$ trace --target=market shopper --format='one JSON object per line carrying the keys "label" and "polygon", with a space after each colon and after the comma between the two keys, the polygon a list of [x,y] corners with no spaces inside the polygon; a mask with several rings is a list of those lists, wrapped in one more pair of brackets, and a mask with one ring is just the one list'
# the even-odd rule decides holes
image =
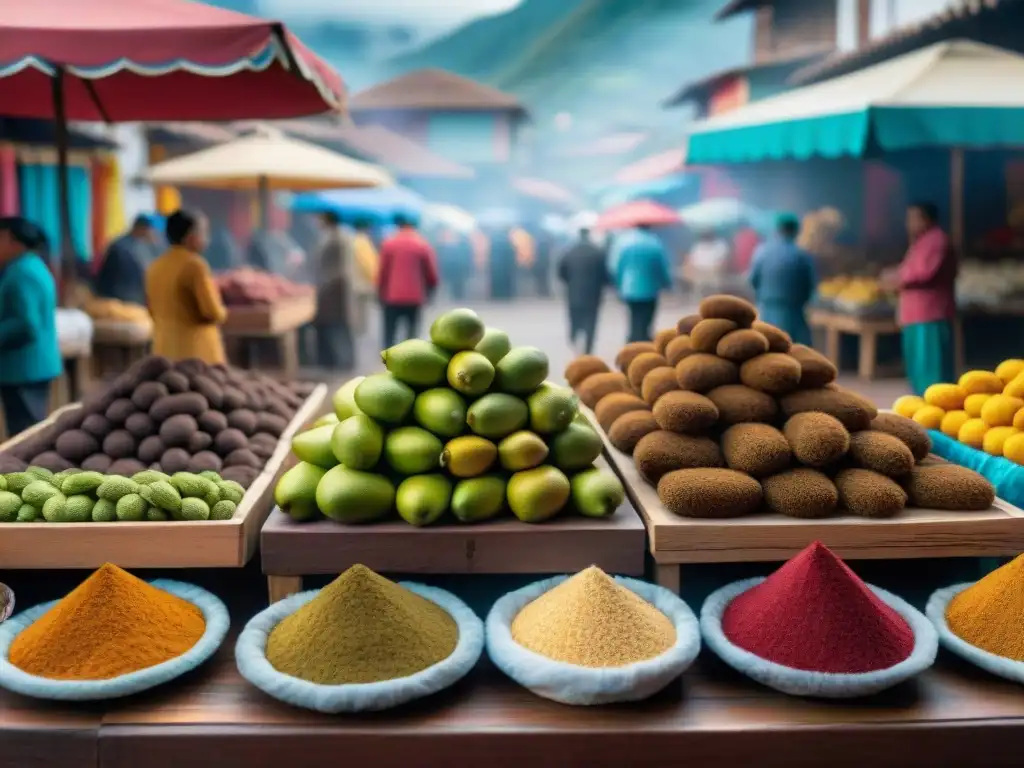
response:
{"label": "market shopper", "polygon": [[368,307],[375,297],[379,264],[379,254],[372,238],[372,221],[368,219],[357,219],[354,224],[354,234],[352,238],[353,259],[351,265],[353,309],[350,313],[351,331],[354,340],[365,332],[367,325]]}
{"label": "market shopper", "polygon": [[157,233],[150,218],[143,213],[135,218],[129,231],[125,234],[111,242],[106,251],[101,265],[94,282],[96,296],[141,305],[146,304],[145,287],[145,275],[146,269],[156,256]]}
{"label": "market shopper", "polygon": [[416,228],[416,222],[410,217],[403,215],[395,217],[397,231],[383,242],[380,252],[380,265],[378,277],[378,296],[382,307],[384,332],[384,347],[389,348],[397,342],[399,322],[404,324],[405,338],[417,338],[421,309],[435,291],[439,281],[437,261],[434,250]]}
{"label": "market shopper", "polygon": [[582,228],[577,241],[562,256],[557,267],[558,278],[565,285],[569,319],[569,343],[574,346],[579,342],[579,336],[583,337],[581,351],[585,354],[592,354],[604,288],[610,283],[607,267],[607,253],[594,240],[588,228]]}
{"label": "market shopper", "polygon": [[912,390],[920,396],[931,384],[955,380],[953,324],[956,313],[955,288],[958,266],[946,235],[939,225],[936,205],[922,201],[908,206],[906,222],[910,246],[899,268],[885,271],[882,276],[883,285],[899,292],[898,321],[901,327],[904,364]]}
{"label": "market shopper", "polygon": [[629,310],[629,321],[628,342],[649,341],[653,335],[652,327],[657,308],[659,293],[672,287],[672,280],[668,253],[660,239],[645,224],[615,236],[608,262],[608,271],[621,298]]}
{"label": "market shopper", "polygon": [[811,345],[811,333],[805,315],[806,306],[812,301],[817,288],[817,276],[813,257],[796,244],[801,225],[795,215],[783,214],[777,218],[775,236],[757,248],[754,254],[750,271],[750,280],[761,320],[779,327],[790,335],[795,343]]}
{"label": "market shopper", "polygon": [[57,290],[52,274],[38,252],[46,248],[46,237],[38,226],[21,217],[2,217],[0,221],[0,393],[7,433],[10,437],[21,432],[47,417],[52,382],[61,375],[63,369],[56,326]]}
{"label": "market shopper", "polygon": [[466,284],[473,272],[473,249],[469,239],[450,227],[443,227],[438,234],[437,241],[437,252],[441,281],[453,301],[462,301],[466,294]]}
{"label": "market shopper", "polygon": [[169,249],[151,264],[146,273],[146,297],[153,323],[153,353],[175,360],[198,358],[209,364],[226,363],[226,358],[220,328],[228,316],[209,266],[203,255],[208,243],[209,227],[207,218],[199,212],[181,209],[167,217],[166,232]]}
{"label": "market shopper", "polygon": [[317,312],[313,324],[316,341],[316,365],[329,370],[346,372],[355,366],[355,350],[352,329],[353,312],[355,308],[353,297],[353,278],[355,271],[354,245],[352,236],[342,228],[340,218],[334,212],[326,212],[321,215],[322,236],[312,254],[312,271],[317,297]]}

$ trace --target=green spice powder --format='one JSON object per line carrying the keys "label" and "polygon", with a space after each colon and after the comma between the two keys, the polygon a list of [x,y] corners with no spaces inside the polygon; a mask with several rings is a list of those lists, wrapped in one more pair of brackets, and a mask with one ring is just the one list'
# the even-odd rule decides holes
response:
{"label": "green spice powder", "polygon": [[454,651],[458,640],[458,628],[451,616],[439,606],[360,565],[347,570],[300,609],[280,622],[271,632],[266,647],[266,659],[280,672],[315,683],[329,685],[378,682],[412,675],[445,659]]}

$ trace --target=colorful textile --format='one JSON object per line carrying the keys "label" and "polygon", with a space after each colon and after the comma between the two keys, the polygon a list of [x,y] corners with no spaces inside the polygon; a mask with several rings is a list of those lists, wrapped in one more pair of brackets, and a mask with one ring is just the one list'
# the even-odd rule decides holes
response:
{"label": "colorful textile", "polygon": [[955,381],[953,351],[953,332],[951,320],[937,320],[929,322],[914,323],[903,326],[901,330],[904,365],[912,391],[920,397],[931,384]]}
{"label": "colorful textile", "polygon": [[13,146],[0,146],[0,215],[5,216],[18,215],[20,210],[19,198],[18,170],[15,150]]}

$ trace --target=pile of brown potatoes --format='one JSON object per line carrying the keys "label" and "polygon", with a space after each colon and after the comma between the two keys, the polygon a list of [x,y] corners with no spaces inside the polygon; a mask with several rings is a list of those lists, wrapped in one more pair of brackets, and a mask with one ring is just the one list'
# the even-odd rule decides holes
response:
{"label": "pile of brown potatoes", "polygon": [[655,487],[664,506],[679,516],[721,519],[768,511],[799,518],[821,518],[843,511],[871,518],[893,517],[907,506],[945,510],[982,510],[990,508],[996,494],[990,482],[970,469],[929,459],[931,442],[927,432],[912,420],[890,413],[880,413],[869,400],[836,384],[837,369],[814,349],[793,343],[785,331],[758,320],[754,306],[737,296],[717,295],[702,300],[698,314],[682,318],[675,328],[659,331],[653,341],[628,344],[617,354],[615,371],[597,356],[579,356],[566,367],[565,376],[618,450],[633,456],[639,474]]}

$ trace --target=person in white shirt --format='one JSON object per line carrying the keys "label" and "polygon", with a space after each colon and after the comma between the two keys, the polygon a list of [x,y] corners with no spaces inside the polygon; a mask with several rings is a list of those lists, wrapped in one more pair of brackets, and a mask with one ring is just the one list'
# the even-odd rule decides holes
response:
{"label": "person in white shirt", "polygon": [[727,241],[712,228],[699,232],[697,240],[691,249],[688,257],[690,278],[698,295],[702,297],[718,292],[720,286],[730,259],[730,247]]}

